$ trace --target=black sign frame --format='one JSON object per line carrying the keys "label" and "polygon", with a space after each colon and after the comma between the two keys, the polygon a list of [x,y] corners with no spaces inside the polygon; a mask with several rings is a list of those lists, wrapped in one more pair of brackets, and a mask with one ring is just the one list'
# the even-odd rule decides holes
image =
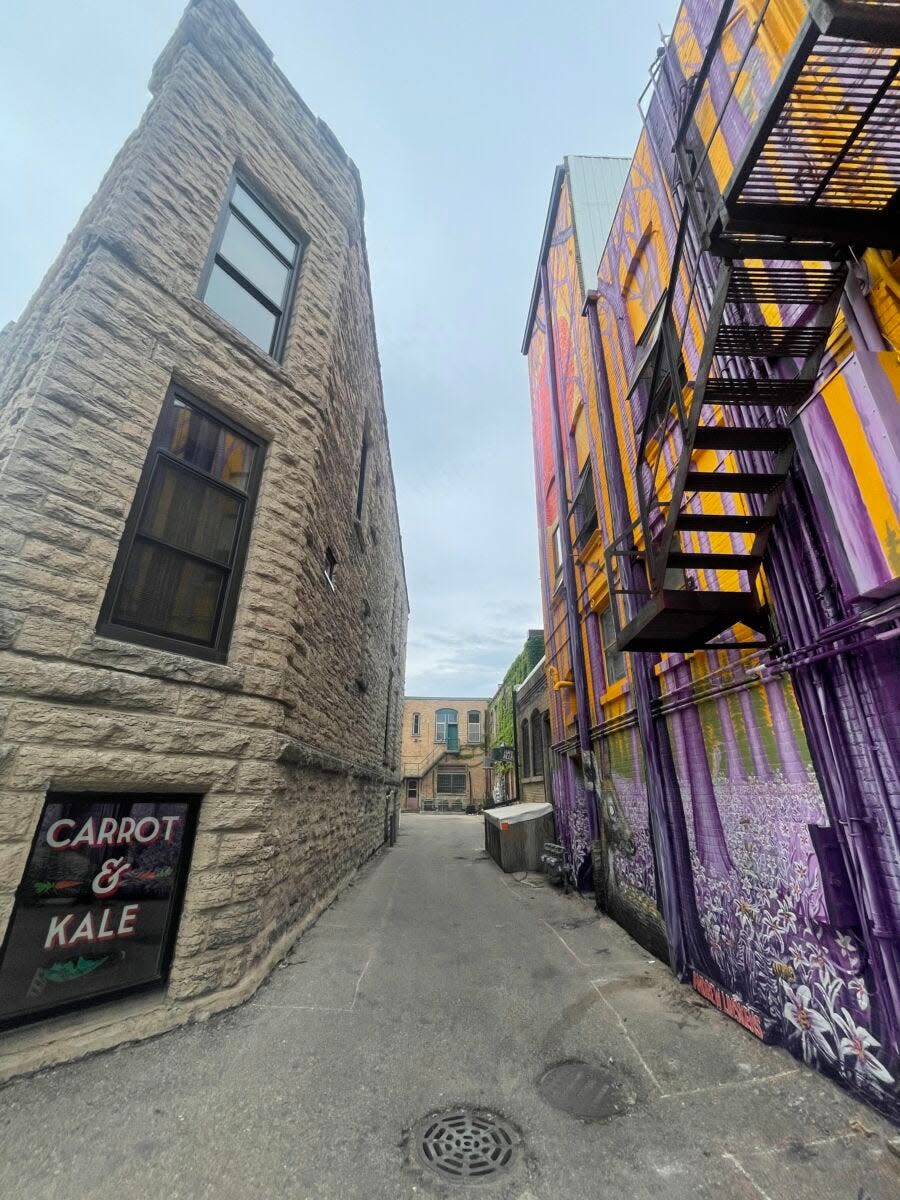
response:
{"label": "black sign frame", "polygon": [[0,1017],[0,1032],[117,1000],[127,996],[162,989],[168,981],[182,912],[203,794],[194,792],[70,791],[53,790],[46,792],[0,949],[0,974],[3,969],[9,947],[16,930],[16,921],[24,904],[29,878],[29,870],[35,857],[48,806],[55,803],[83,804],[86,810],[97,804],[135,805],[158,803],[186,804],[184,825],[173,875],[164,925],[159,941],[158,971],[153,977],[40,1008],[35,1011]]}

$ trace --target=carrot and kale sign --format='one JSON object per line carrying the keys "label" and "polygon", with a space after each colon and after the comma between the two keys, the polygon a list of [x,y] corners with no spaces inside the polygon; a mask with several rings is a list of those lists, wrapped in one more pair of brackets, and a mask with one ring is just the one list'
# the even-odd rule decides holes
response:
{"label": "carrot and kale sign", "polygon": [[0,956],[0,1023],[13,1024],[161,982],[167,974],[189,862],[199,797],[160,794],[48,793]]}

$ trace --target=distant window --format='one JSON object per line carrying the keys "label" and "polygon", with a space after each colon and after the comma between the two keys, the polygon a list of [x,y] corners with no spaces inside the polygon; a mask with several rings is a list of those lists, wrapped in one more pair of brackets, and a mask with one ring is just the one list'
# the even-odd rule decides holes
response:
{"label": "distant window", "polygon": [[467,772],[448,772],[438,771],[436,779],[436,790],[438,795],[463,795],[467,793],[468,787],[468,781]]}
{"label": "distant window", "polygon": [[419,712],[413,714],[412,719],[412,736],[420,736],[420,726],[421,722]]}
{"label": "distant window", "polygon": [[626,676],[626,667],[624,655],[615,648],[615,626],[611,606],[603,611],[600,619],[602,639],[607,678],[606,682],[608,687]]}
{"label": "distant window", "polygon": [[327,546],[325,551],[324,562],[324,575],[326,580],[333,591],[336,590],[336,575],[337,559],[331,547]]}
{"label": "distant window", "polygon": [[563,554],[563,548],[561,527],[557,524],[554,528],[552,537],[552,541],[554,560],[554,578],[558,577],[562,574]]}
{"label": "distant window", "polygon": [[537,777],[544,775],[542,733],[542,721],[541,714],[536,711],[532,714],[531,722],[532,776]]}
{"label": "distant window", "polygon": [[477,710],[470,710],[467,715],[467,740],[469,744],[478,744],[481,740],[481,713]]}
{"label": "distant window", "polygon": [[435,743],[448,743],[454,731],[458,739],[458,715],[457,710],[444,708],[437,710],[435,718]]}
{"label": "distant window", "polygon": [[282,350],[287,316],[300,255],[300,243],[238,178],[232,181],[224,212],[218,226],[201,289],[201,297],[207,305],[268,354],[279,358]]}
{"label": "distant window", "polygon": [[520,750],[520,760],[522,775],[528,777],[531,772],[530,741],[529,732],[529,723],[526,719],[521,722]]}
{"label": "distant window", "polygon": [[418,780],[414,778],[407,779],[407,799],[418,799]]}
{"label": "distant window", "polygon": [[362,442],[358,478],[358,486],[356,502],[356,517],[361,520],[364,505],[366,473],[369,444],[368,443],[368,437],[364,434]]}
{"label": "distant window", "polygon": [[391,668],[389,672],[387,688],[385,722],[384,729],[384,736],[383,759],[385,763],[388,763],[391,757],[392,743],[392,713],[393,691],[393,669]]}
{"label": "distant window", "polygon": [[151,645],[198,657],[225,660],[234,615],[265,449],[260,440],[173,385],[166,397],[127,521],[97,626],[99,634]]}
{"label": "distant window", "polygon": [[582,546],[598,528],[598,515],[591,462],[587,462],[579,478],[577,491],[573,505],[576,533],[576,546]]}

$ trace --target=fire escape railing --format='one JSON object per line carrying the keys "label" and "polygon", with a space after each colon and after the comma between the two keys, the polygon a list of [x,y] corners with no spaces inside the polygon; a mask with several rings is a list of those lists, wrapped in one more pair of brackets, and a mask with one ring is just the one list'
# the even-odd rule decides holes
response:
{"label": "fire escape railing", "polygon": [[[770,90],[737,168],[723,184],[716,177],[712,154],[731,105],[761,69],[753,49],[777,0],[764,0],[711,120],[711,75],[734,4],[723,4],[700,68],[690,83],[674,135],[675,195],[682,211],[656,343],[630,386],[628,398],[644,401],[634,471],[637,517],[606,549],[607,568],[619,649],[699,649],[736,622],[762,633],[767,629],[757,579],[794,451],[790,422],[798,407],[811,397],[853,247],[871,244],[871,232],[890,228],[900,241],[900,51],[876,44],[889,28],[900,44],[900,0],[811,3],[788,56]],[[689,325],[705,331],[693,381],[682,377],[683,344]],[[785,162],[793,173],[786,184],[777,172]],[[863,45],[839,40],[851,36],[869,38]],[[760,196],[772,211],[759,215]],[[703,98],[704,122],[696,116]]]}

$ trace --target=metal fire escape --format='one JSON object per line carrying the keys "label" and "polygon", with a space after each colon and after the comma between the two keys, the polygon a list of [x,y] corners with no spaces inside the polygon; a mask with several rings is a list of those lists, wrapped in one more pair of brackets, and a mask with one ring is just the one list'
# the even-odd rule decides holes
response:
{"label": "metal fire escape", "polygon": [[[730,177],[720,189],[710,164],[710,151],[769,6],[765,0],[712,131],[701,137],[697,115],[701,100],[708,115],[712,99],[710,76],[733,5],[725,2],[681,115],[674,147],[677,166],[676,194],[683,205],[669,288],[648,326],[629,393],[642,400],[635,481],[639,518],[606,549],[620,651],[682,651],[736,644],[715,639],[739,624],[767,641],[769,627],[759,574],[794,452],[791,419],[811,396],[840,298],[849,258],[867,247],[896,248],[900,234],[900,0],[807,0],[807,13]],[[694,381],[687,380],[682,349],[688,328],[700,327],[702,342]]]}

